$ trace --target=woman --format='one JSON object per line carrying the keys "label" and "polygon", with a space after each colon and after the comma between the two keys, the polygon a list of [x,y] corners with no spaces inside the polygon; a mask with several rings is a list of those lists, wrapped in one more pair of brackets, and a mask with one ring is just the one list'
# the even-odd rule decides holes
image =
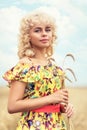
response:
{"label": "woman", "polygon": [[66,115],[70,118],[73,112],[73,107],[69,103],[69,97],[68,90],[64,89],[63,87],[64,77],[64,73],[62,69],[56,65],[55,64],[52,59],[53,51],[53,46],[57,37],[56,36],[56,26],[55,21],[52,16],[49,15],[45,13],[37,11],[34,12],[26,16],[22,19],[21,24],[19,38],[18,55],[20,60],[19,61],[13,68],[5,73],[3,77],[9,82],[10,90],[8,102],[8,111],[9,113],[13,113],[22,112],[21,117],[18,123],[16,130],[67,130],[66,125],[63,118],[62,113],[66,113]]}

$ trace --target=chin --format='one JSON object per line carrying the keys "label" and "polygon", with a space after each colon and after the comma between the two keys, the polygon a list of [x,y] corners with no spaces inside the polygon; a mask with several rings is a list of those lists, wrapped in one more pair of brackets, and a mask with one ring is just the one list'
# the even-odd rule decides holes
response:
{"label": "chin", "polygon": [[49,43],[45,43],[41,46],[48,47],[51,45]]}

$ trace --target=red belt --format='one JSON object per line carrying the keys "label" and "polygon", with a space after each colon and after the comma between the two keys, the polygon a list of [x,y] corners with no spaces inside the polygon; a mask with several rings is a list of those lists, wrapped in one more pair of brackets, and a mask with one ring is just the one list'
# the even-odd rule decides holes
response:
{"label": "red belt", "polygon": [[53,112],[60,112],[60,104],[55,104],[57,105],[50,105],[44,106],[40,108],[32,110],[34,112],[50,112],[48,113]]}

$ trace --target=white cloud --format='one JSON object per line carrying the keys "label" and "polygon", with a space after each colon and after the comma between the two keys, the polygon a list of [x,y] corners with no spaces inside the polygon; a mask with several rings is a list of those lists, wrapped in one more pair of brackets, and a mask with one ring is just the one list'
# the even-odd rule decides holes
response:
{"label": "white cloud", "polygon": [[17,55],[16,57],[14,50],[15,51],[14,49],[12,54],[10,53],[9,55],[8,51],[6,54],[4,51],[0,51],[0,85],[5,85],[8,83],[6,82],[4,81],[6,80],[3,80],[2,76],[6,71],[10,69],[14,66],[15,66],[18,61]]}
{"label": "white cloud", "polygon": [[73,34],[76,30],[76,28],[73,24],[70,18],[70,16],[65,16],[61,15],[60,11],[56,8],[54,7],[48,7],[45,6],[41,7],[35,10],[39,10],[47,13],[55,18],[56,23],[58,27],[58,34],[60,39],[63,38],[67,38],[68,35],[68,38],[71,34],[72,36],[72,32]]}
{"label": "white cloud", "polygon": [[83,6],[87,5],[87,0],[81,1],[83,0],[73,0],[73,2],[77,3],[79,5],[85,5]]}
{"label": "white cloud", "polygon": [[72,23],[69,16],[61,16],[61,19],[58,24],[59,31],[58,29],[59,34],[59,38],[65,38],[68,39],[66,38],[73,34],[76,30],[76,28]]}
{"label": "white cloud", "polygon": [[14,6],[12,6],[8,8],[4,8],[0,9],[0,37],[1,35],[0,40],[0,44],[1,42],[0,47],[1,45],[2,50],[6,50],[5,48],[9,49],[6,51],[8,52],[12,46],[15,47],[16,47],[17,41],[18,32],[19,28],[20,20],[25,13],[26,12]]}
{"label": "white cloud", "polygon": [[6,31],[12,33],[16,32],[17,30],[18,32],[17,28],[18,30],[19,22],[21,18],[25,12],[18,8],[14,6],[13,6],[9,8],[2,8],[0,11],[0,32],[2,32]]}
{"label": "white cloud", "polygon": [[[68,0],[60,0],[62,1],[58,0],[53,1],[55,0],[37,0],[39,1],[33,0],[32,1],[26,0],[22,0],[22,2],[26,4],[30,4],[37,3],[37,4],[41,3],[48,4],[53,5],[51,6],[58,5],[60,8],[60,4],[61,5],[64,5],[70,1]],[[64,4],[63,4],[63,3],[64,3]]]}
{"label": "white cloud", "polygon": [[4,69],[6,66],[6,69],[8,65],[8,67],[13,65],[17,63],[18,59],[17,55],[16,54],[16,50],[14,49],[13,48],[12,53],[7,52],[6,54],[4,51],[0,51],[0,58],[1,56],[0,61],[3,66]]}
{"label": "white cloud", "polygon": [[[55,8],[57,8],[57,10],[61,10],[71,16],[71,19],[78,22],[79,20],[79,23],[84,22],[84,18],[85,20],[87,16],[85,15],[85,11],[84,13],[80,8],[79,10],[79,6],[78,8],[73,4],[71,3],[78,3],[80,5],[87,5],[87,0],[81,1],[83,0],[76,0],[71,2],[70,0],[60,0],[62,1],[58,0],[53,1],[55,0],[47,0],[49,1],[45,0],[37,0],[39,1],[33,0],[32,1],[26,0],[22,0],[22,2],[26,4],[26,3],[29,4],[36,4],[43,3],[43,5],[49,4],[49,6],[51,6]],[[54,10],[51,11],[54,12]]]}
{"label": "white cloud", "polygon": [[[36,0],[21,0],[22,3],[24,3],[24,4],[33,4],[33,3],[37,3],[37,1]],[[40,2],[40,0],[38,0],[38,2]],[[42,1],[42,0],[41,0]]]}
{"label": "white cloud", "polygon": [[1,58],[0,61],[3,65],[3,69],[4,68],[7,66],[9,66],[13,64],[17,59],[16,55],[17,47],[17,35],[19,27],[20,20],[21,18],[25,13],[26,12],[16,7],[12,6],[13,7],[5,8],[0,9],[0,37],[1,35],[0,40],[0,44],[1,48],[0,55]]}
{"label": "white cloud", "polygon": [[87,58],[86,60],[87,52],[87,39],[84,40],[86,40],[86,44],[83,45],[84,42],[82,42],[81,46],[80,44],[77,50],[77,55],[79,59],[83,61],[81,64],[84,64],[84,62],[86,66],[87,64]]}

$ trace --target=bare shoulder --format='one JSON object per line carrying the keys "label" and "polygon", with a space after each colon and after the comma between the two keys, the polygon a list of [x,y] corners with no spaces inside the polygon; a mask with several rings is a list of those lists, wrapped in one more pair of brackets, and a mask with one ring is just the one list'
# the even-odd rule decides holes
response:
{"label": "bare shoulder", "polygon": [[19,60],[19,63],[29,64],[32,65],[31,59],[30,59],[27,57],[23,57],[23,58]]}

